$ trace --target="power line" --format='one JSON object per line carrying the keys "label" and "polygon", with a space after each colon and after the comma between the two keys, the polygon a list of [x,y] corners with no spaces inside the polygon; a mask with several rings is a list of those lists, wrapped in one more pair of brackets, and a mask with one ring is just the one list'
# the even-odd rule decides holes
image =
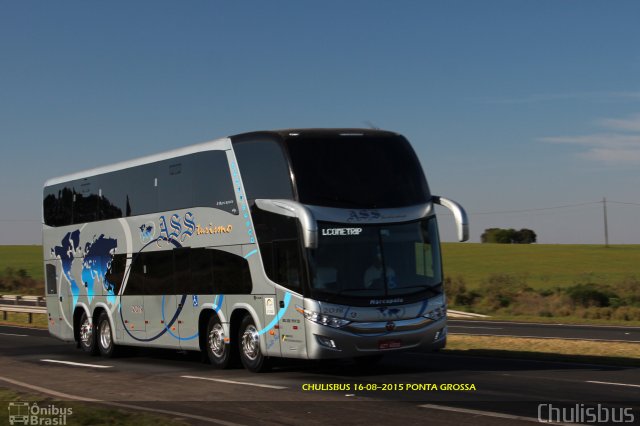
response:
{"label": "power line", "polygon": [[631,202],[627,202],[617,201],[609,200],[606,202],[610,203],[626,205],[629,205],[640,206],[640,203]]}
{"label": "power line", "polygon": [[490,212],[470,212],[469,215],[490,215],[494,214],[517,213],[523,213],[539,211],[555,210],[560,209],[576,207],[591,205],[602,204],[602,201],[596,201],[594,202],[589,202],[572,204],[549,207],[538,208],[515,210],[494,211]]}

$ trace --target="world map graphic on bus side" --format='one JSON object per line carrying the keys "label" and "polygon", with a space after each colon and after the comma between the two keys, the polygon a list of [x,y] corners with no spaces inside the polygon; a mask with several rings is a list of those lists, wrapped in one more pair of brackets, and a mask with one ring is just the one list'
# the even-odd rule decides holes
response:
{"label": "world map graphic on bus side", "polygon": [[103,234],[86,243],[84,247],[80,247],[80,230],[68,232],[61,241],[61,245],[55,247],[51,250],[53,255],[61,260],[61,264],[64,275],[70,284],[74,307],[77,303],[81,288],[75,278],[78,274],[73,272],[78,268],[76,259],[83,258],[79,273],[83,283],[82,287],[86,287],[87,296],[90,304],[95,291],[95,285],[100,285],[104,290],[110,303],[114,304],[116,299],[115,290],[115,285],[107,280],[106,275],[110,268],[117,245],[117,239],[107,237]]}

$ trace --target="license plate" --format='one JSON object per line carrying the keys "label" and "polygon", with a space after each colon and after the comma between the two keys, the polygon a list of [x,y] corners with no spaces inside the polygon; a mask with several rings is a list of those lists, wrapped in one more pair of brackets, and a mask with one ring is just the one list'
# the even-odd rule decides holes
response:
{"label": "license plate", "polygon": [[395,339],[397,340],[380,340],[379,343],[379,349],[393,349],[402,347],[402,342],[403,341]]}

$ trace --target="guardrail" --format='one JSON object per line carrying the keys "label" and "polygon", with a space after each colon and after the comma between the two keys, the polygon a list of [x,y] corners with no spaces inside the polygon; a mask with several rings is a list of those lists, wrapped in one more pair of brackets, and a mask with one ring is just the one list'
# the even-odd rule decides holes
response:
{"label": "guardrail", "polygon": [[29,305],[33,304],[36,306],[46,306],[45,300],[44,296],[18,295],[0,295],[0,304],[6,304],[11,303],[14,305]]}
{"label": "guardrail", "polygon": [[[44,296],[12,295],[0,295],[0,310],[3,314],[3,320],[7,320],[7,312],[26,313],[29,315],[29,323],[32,323],[33,318],[33,314],[45,314],[46,312],[45,300]],[[474,318],[487,318],[490,316],[453,310],[448,310],[448,317],[453,318],[467,319]]]}
{"label": "guardrail", "polygon": [[18,313],[24,313],[28,314],[28,323],[33,323],[33,314],[46,314],[46,305],[44,296],[16,295],[0,295],[0,312],[2,312],[2,317],[6,322],[9,312]]}
{"label": "guardrail", "polygon": [[0,311],[2,312],[3,320],[8,320],[7,316],[8,312],[21,313],[28,313],[28,322],[31,324],[33,321],[33,314],[46,314],[47,312],[45,306],[39,307],[12,306],[10,305],[0,305]]}

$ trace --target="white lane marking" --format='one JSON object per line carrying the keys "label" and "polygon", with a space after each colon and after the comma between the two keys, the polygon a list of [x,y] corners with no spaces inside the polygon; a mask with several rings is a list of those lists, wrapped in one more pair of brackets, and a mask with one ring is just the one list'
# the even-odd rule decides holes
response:
{"label": "white lane marking", "polygon": [[546,339],[569,340],[583,341],[604,342],[609,342],[632,343],[640,343],[640,341],[636,340],[630,340],[608,339],[592,339],[586,338],[564,337],[543,336],[521,335],[497,334],[470,333],[461,333],[451,332],[448,334],[457,335],[482,336],[501,337],[527,338],[536,339]]}
{"label": "white lane marking", "polygon": [[30,335],[21,334],[5,333],[1,333],[0,331],[0,335],[11,336],[23,337],[27,337]]}
{"label": "white lane marking", "polygon": [[460,328],[469,329],[480,329],[497,330],[501,330],[505,328],[497,327],[481,327],[467,326],[463,326],[451,325],[447,328],[452,329],[456,329]]}
{"label": "white lane marking", "polygon": [[111,368],[114,366],[106,365],[88,364],[84,363],[80,363],[68,361],[57,360],[47,359],[42,359],[39,361],[45,362],[62,364],[76,366],[94,368]]}
{"label": "white lane marking", "polygon": [[588,383],[598,384],[611,385],[618,386],[633,387],[640,388],[640,385],[634,384],[616,383],[612,382],[592,381],[585,381]]}
{"label": "white lane marking", "polygon": [[260,387],[265,388],[282,390],[283,389],[287,389],[287,387],[283,386],[270,385],[264,384],[244,382],[228,380],[203,377],[195,376],[181,376],[182,378],[193,379],[205,380],[218,382],[230,384],[244,385],[249,386]]}
{"label": "white lane marking", "polygon": [[244,426],[244,425],[214,418],[167,410],[161,409],[157,409],[144,406],[120,403],[89,398],[63,393],[50,389],[15,380],[0,376],[0,380],[20,387],[29,389],[58,398],[86,402],[91,402],[103,405],[133,410],[153,412],[172,416],[173,417],[183,417],[197,420],[203,422],[217,424],[224,426]]}
{"label": "white lane marking", "polygon": [[[512,420],[518,420],[539,423],[539,420],[536,418],[506,414],[502,413],[469,409],[446,406],[443,406],[431,404],[427,404],[423,405],[419,405],[418,407],[423,408],[439,410],[446,411],[458,412],[460,413],[477,415],[489,417],[500,418]],[[549,424],[555,424],[554,422]]]}

